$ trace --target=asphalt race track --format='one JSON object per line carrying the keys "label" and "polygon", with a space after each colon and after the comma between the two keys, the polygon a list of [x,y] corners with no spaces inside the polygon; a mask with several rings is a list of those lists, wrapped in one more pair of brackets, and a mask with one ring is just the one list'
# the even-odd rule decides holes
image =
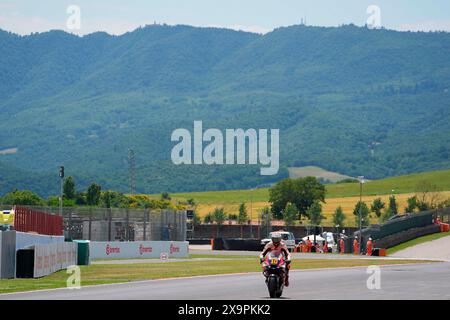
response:
{"label": "asphalt race track", "polygon": [[[450,299],[450,262],[410,265],[403,265],[381,267],[381,289],[367,289],[367,281],[370,275],[366,273],[366,267],[313,270],[296,270],[291,272],[291,285],[283,293],[283,299],[406,299]],[[190,299],[194,300],[199,299],[203,300],[268,299],[268,294],[262,274],[258,273],[211,276],[160,280],[152,280],[121,284],[92,286],[79,289],[58,289],[0,295],[0,299],[78,299],[99,300],[122,299],[139,299],[164,300],[168,299],[181,300]]]}

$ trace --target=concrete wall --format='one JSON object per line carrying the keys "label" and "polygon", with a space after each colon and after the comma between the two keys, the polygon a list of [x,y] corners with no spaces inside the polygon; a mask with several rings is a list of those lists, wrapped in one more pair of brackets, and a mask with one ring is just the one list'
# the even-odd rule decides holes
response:
{"label": "concrete wall", "polygon": [[66,268],[72,265],[77,265],[77,244],[72,242],[63,242],[61,243],[38,244],[34,246],[34,262],[33,277],[36,278],[45,276],[55,272]]}
{"label": "concrete wall", "polygon": [[15,261],[16,257],[15,253],[15,249],[16,231],[7,231],[5,232],[0,232],[0,279],[6,279],[15,277]]}
{"label": "concrete wall", "polygon": [[44,244],[59,243],[64,242],[64,236],[53,236],[43,235],[28,233],[20,232],[16,232],[16,250],[23,249],[27,247],[32,246],[38,244]]}

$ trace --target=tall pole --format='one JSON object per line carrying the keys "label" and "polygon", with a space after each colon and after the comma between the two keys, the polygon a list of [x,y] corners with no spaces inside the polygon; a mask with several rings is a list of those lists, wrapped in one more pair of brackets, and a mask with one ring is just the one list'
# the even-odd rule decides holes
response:
{"label": "tall pole", "polygon": [[361,213],[362,205],[362,187],[364,179],[364,176],[359,176],[360,188],[360,194],[359,213],[359,253],[361,256],[362,248],[362,211]]}
{"label": "tall pole", "polygon": [[60,190],[59,207],[59,215],[62,216],[63,198],[63,190],[64,172],[64,166],[60,166],[59,177],[60,175]]}
{"label": "tall pole", "polygon": [[252,239],[253,237],[252,220],[252,215],[253,209],[252,205],[253,201],[253,189],[251,189],[251,195],[250,193],[251,200],[250,217],[250,233]]}

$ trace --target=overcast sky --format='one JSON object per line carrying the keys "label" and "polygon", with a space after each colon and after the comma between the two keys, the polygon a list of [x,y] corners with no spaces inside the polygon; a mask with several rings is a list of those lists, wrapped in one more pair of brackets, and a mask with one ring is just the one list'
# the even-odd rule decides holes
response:
{"label": "overcast sky", "polygon": [[[46,31],[52,29],[59,29],[80,34],[87,34],[96,31],[105,31],[111,34],[121,34],[141,26],[154,23],[183,24],[198,26],[216,26],[262,33],[268,32],[277,27],[298,24],[306,17],[306,25],[333,26],[351,23],[358,25],[365,25],[369,16],[366,9],[371,5],[377,5],[380,9],[380,24],[389,29],[418,31],[441,30],[450,31],[450,0],[379,0],[375,1],[357,0],[129,0],[125,1],[113,0],[13,0],[0,0],[0,28],[6,30],[21,34]],[[67,21],[71,15],[66,12],[70,4],[80,7],[80,29],[68,29]]]}

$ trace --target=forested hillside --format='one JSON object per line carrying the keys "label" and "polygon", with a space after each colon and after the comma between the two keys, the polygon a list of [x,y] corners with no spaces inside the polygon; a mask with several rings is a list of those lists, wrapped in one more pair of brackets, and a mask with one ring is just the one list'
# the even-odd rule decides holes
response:
{"label": "forested hillside", "polygon": [[[360,28],[352,25],[335,28],[296,26],[281,28],[264,35],[222,29],[181,26],[152,25],[117,37],[98,32],[81,38],[58,30],[23,37],[0,30],[0,150],[18,147],[17,153],[0,155],[0,194],[17,187],[34,190],[44,196],[58,191],[57,167],[64,163],[68,175],[74,175],[82,187],[93,181],[101,182],[104,187],[126,192],[128,188],[128,149],[133,148],[136,154],[136,190],[144,193],[237,189],[250,188],[270,183],[288,175],[286,167],[313,165],[352,176],[363,175],[371,179],[450,167],[450,33],[418,33]],[[269,128],[280,129],[280,170],[277,176],[259,176],[259,166],[174,166],[170,160],[172,130],[180,128],[192,130],[193,120],[202,120],[204,128]]]}

